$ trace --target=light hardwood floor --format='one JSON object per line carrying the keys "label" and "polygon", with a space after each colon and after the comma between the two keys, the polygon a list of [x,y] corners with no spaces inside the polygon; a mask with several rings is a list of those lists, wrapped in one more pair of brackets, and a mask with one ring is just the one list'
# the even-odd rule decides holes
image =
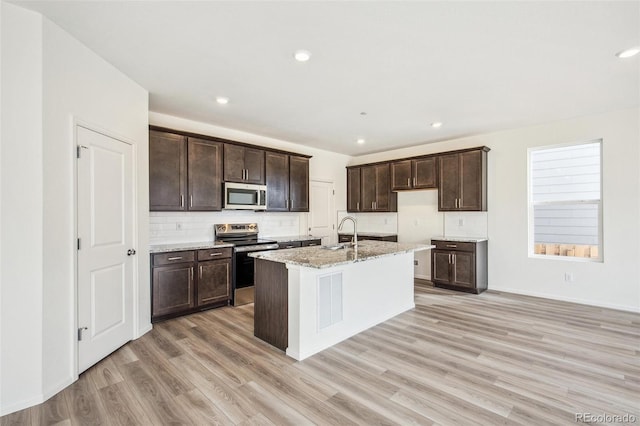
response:
{"label": "light hardwood floor", "polygon": [[576,413],[620,415],[632,414],[640,424],[640,315],[549,300],[492,292],[472,295],[436,289],[416,283],[416,308],[299,363],[253,336],[253,305],[218,309],[156,324],[152,332],[126,345],[82,375],[78,381],[43,404],[2,418],[1,425],[39,424],[142,424],[230,424],[251,425],[418,424],[422,425],[575,424]]}

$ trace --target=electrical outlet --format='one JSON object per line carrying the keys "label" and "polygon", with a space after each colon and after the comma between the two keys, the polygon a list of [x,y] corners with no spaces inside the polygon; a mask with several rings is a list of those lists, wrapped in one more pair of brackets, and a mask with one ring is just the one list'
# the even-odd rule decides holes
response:
{"label": "electrical outlet", "polygon": [[414,266],[418,266],[419,263],[418,260],[414,260]]}
{"label": "electrical outlet", "polygon": [[464,219],[462,218],[461,217],[458,221],[458,226],[460,227],[464,226]]}
{"label": "electrical outlet", "polygon": [[182,230],[183,228],[183,224],[181,223],[176,223],[176,230]]}
{"label": "electrical outlet", "polygon": [[565,272],[564,277],[564,281],[567,282],[572,282],[574,281],[574,277],[573,273]]}

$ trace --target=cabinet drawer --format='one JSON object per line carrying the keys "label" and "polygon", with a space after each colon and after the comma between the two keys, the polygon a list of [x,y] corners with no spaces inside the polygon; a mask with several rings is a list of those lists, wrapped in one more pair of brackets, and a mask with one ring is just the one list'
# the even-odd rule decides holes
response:
{"label": "cabinet drawer", "polygon": [[432,240],[432,244],[436,246],[436,249],[445,250],[452,250],[467,251],[474,252],[476,249],[476,244],[469,242],[463,242],[440,240]]}
{"label": "cabinet drawer", "polygon": [[232,255],[232,248],[228,247],[229,248],[222,248],[204,249],[198,250],[198,261],[212,260],[224,258],[230,258]]}
{"label": "cabinet drawer", "polygon": [[193,262],[195,259],[195,252],[191,250],[191,251],[170,252],[166,253],[159,253],[153,255],[153,265],[156,266],[173,264],[187,262]]}
{"label": "cabinet drawer", "polygon": [[284,249],[301,247],[302,245],[301,241],[289,241],[291,242],[279,243],[278,242],[279,249]]}
{"label": "cabinet drawer", "polygon": [[312,240],[302,241],[302,247],[313,246],[317,246],[321,245],[321,240],[319,239],[316,239]]}

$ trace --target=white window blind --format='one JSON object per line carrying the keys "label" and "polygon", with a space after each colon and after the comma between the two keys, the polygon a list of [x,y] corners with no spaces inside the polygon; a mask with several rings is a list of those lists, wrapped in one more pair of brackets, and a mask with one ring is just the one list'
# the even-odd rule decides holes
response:
{"label": "white window blind", "polygon": [[538,254],[600,258],[601,254],[601,141],[594,141],[588,143],[558,147],[530,150],[530,199],[532,211],[534,253]]}

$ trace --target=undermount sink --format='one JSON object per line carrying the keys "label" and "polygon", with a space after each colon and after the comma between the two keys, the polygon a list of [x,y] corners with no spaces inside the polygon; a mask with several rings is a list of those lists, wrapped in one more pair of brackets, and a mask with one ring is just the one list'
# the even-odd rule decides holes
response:
{"label": "undermount sink", "polygon": [[329,250],[339,250],[348,248],[348,244],[337,244],[333,245],[321,246],[322,249]]}

